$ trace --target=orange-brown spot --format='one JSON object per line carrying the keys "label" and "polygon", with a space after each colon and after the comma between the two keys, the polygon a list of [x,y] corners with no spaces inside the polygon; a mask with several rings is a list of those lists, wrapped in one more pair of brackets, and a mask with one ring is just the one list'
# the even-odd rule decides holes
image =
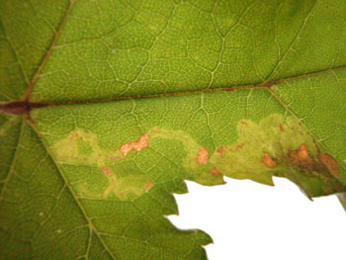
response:
{"label": "orange-brown spot", "polygon": [[330,155],[325,153],[320,153],[319,155],[319,159],[320,163],[326,167],[327,167],[328,170],[334,177],[339,178],[340,173],[340,169],[339,169],[337,161]]}
{"label": "orange-brown spot", "polygon": [[299,149],[297,153],[297,156],[302,159],[305,160],[311,160],[311,158],[308,151],[307,146],[304,144],[302,144]]}
{"label": "orange-brown spot", "polygon": [[153,186],[154,188],[154,183],[153,182],[149,182],[145,187],[145,191],[148,192]]}
{"label": "orange-brown spot", "polygon": [[275,168],[277,164],[276,162],[268,153],[264,152],[262,158],[261,156],[261,160],[267,167],[271,168]]}
{"label": "orange-brown spot", "polygon": [[214,176],[217,177],[221,176],[221,174],[215,167],[211,169],[210,168],[209,173],[210,173]]}
{"label": "orange-brown spot", "polygon": [[315,162],[311,156],[310,156],[306,145],[305,144],[301,144],[298,150],[290,151],[289,150],[287,155],[292,165],[299,167],[304,170],[313,171],[315,167],[316,167]]}
{"label": "orange-brown spot", "polygon": [[221,146],[223,147],[218,148],[216,152],[217,152],[222,159],[223,155],[227,152],[226,151],[225,147]]}
{"label": "orange-brown spot", "polygon": [[143,135],[137,140],[139,141],[127,143],[123,145],[120,147],[120,151],[125,158],[131,151],[135,151],[139,152],[145,148],[147,148],[149,144],[150,140],[150,136],[148,135]]}
{"label": "orange-brown spot", "polygon": [[281,123],[279,124],[280,132],[284,132],[284,125]]}
{"label": "orange-brown spot", "polygon": [[208,163],[209,157],[209,153],[207,149],[206,151],[206,149],[202,147],[199,152],[198,157],[196,159],[198,164],[200,165],[204,165]]}
{"label": "orange-brown spot", "polygon": [[300,170],[305,171],[319,175],[321,175],[325,177],[330,178],[334,177],[339,178],[340,171],[338,165],[337,161],[330,155],[326,153],[322,153],[318,152],[317,158],[312,158],[309,153],[306,145],[302,144],[298,150],[290,151],[287,154],[287,156],[292,165],[298,167]]}
{"label": "orange-brown spot", "polygon": [[76,132],[74,133],[70,136],[69,141],[72,142],[81,135],[80,134],[79,132]]}
{"label": "orange-brown spot", "polygon": [[245,126],[248,126],[248,123],[245,121],[241,121],[240,123]]}
{"label": "orange-brown spot", "polygon": [[238,145],[237,145],[235,149],[237,150],[243,148],[244,147],[246,143],[242,143]]}
{"label": "orange-brown spot", "polygon": [[111,176],[113,173],[113,171],[108,167],[104,167],[101,169],[105,176]]}
{"label": "orange-brown spot", "polygon": [[112,157],[108,156],[107,158],[112,161],[117,161],[121,160],[121,157],[119,156]]}

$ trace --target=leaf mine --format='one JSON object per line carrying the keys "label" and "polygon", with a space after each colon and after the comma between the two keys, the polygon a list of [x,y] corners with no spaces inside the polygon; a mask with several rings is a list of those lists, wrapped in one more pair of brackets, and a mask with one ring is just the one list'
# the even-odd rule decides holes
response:
{"label": "leaf mine", "polygon": [[[315,141],[311,136],[293,116],[289,116],[285,118],[279,114],[272,114],[261,120],[257,123],[250,120],[242,120],[237,124],[238,142],[222,146],[215,151],[210,160],[212,164],[216,166],[221,174],[238,179],[249,179],[264,184],[273,185],[272,176],[286,177],[300,186],[308,196],[315,196],[324,195],[332,191],[336,192],[346,190],[339,180],[339,176],[340,170],[337,161],[329,154],[321,152]],[[323,189],[316,191],[316,181]]]}
{"label": "leaf mine", "polygon": [[[280,114],[272,114],[262,119],[257,123],[251,120],[241,119],[237,126],[238,139],[235,143],[221,145],[212,154],[203,146],[196,141],[191,135],[179,130],[170,130],[156,127],[141,136],[135,141],[125,143],[118,147],[102,148],[99,143],[97,134],[76,129],[54,144],[53,150],[59,162],[72,165],[84,165],[98,168],[103,177],[109,181],[104,185],[103,198],[107,198],[113,194],[121,199],[126,199],[132,196],[140,196],[151,189],[154,185],[154,181],[142,174],[130,175],[135,182],[129,181],[128,188],[119,191],[124,179],[123,173],[115,168],[120,164],[134,152],[140,153],[149,147],[149,142],[155,148],[156,140],[178,141],[185,152],[185,158],[181,164],[188,174],[187,178],[206,185],[223,184],[223,175],[237,179],[249,179],[264,184],[274,186],[272,176],[286,177],[301,187],[308,196],[323,195],[332,192],[342,191],[346,188],[339,181],[340,170],[337,162],[331,155],[321,152],[315,141],[299,122],[292,116],[285,117]],[[317,181],[322,188],[318,191],[314,188]],[[83,187],[84,192],[88,189]]]}

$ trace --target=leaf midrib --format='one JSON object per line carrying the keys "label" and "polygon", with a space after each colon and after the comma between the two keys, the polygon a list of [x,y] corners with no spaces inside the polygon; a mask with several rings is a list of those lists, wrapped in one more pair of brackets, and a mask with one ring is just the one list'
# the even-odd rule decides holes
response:
{"label": "leaf midrib", "polygon": [[346,65],[337,67],[321,70],[293,76],[273,81],[266,81],[262,83],[256,84],[251,84],[226,87],[214,88],[210,88],[193,91],[189,91],[169,92],[153,94],[144,95],[122,96],[108,97],[110,98],[92,99],[71,100],[61,101],[38,101],[40,102],[22,100],[9,102],[1,103],[0,112],[2,112],[2,107],[6,107],[7,104],[18,102],[22,104],[25,104],[30,107],[30,110],[43,107],[52,106],[76,105],[81,104],[88,104],[103,103],[130,100],[148,99],[165,97],[190,95],[207,93],[222,92],[229,92],[237,90],[248,89],[260,88],[265,89],[271,89],[271,87],[279,85],[283,83],[307,78],[320,76],[331,72],[335,72],[339,71],[346,70]]}
{"label": "leaf midrib", "polygon": [[62,31],[65,24],[72,9],[73,5],[77,0],[70,0],[69,6],[67,8],[60,23],[56,32],[46,53],[40,63],[30,82],[29,82],[26,94],[24,100],[28,102],[30,98],[30,95],[35,84],[40,76],[41,72],[45,66],[54,49]]}

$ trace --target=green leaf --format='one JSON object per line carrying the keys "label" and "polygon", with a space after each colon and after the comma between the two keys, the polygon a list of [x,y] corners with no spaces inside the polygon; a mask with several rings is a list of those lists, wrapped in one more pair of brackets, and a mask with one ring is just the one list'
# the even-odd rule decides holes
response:
{"label": "green leaf", "polygon": [[99,0],[43,1],[3,0],[0,4],[1,27],[0,148],[0,256],[7,259],[207,259],[203,246],[211,242],[211,238],[202,231],[177,229],[163,216],[179,213],[172,193],[186,193],[185,179],[205,185],[224,184],[223,176],[250,180],[273,186],[272,176],[285,177],[297,184],[309,198],[346,192],[346,29],[346,2],[341,0],[272,1],[201,0],[123,1]]}

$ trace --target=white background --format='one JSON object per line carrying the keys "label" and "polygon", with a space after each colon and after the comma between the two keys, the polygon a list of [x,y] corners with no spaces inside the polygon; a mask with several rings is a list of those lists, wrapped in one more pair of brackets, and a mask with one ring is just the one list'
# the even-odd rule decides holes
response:
{"label": "white background", "polygon": [[301,260],[346,260],[346,214],[336,196],[317,198],[312,202],[303,195],[295,185],[287,180],[279,178],[274,179],[275,187],[261,185],[251,181],[242,181],[226,178],[227,185],[211,187],[202,186],[192,182],[187,182],[189,193],[182,195],[175,195],[179,208],[179,216],[171,216],[167,217],[180,229],[200,229],[208,233],[213,239],[214,243],[205,247],[210,260]]}

